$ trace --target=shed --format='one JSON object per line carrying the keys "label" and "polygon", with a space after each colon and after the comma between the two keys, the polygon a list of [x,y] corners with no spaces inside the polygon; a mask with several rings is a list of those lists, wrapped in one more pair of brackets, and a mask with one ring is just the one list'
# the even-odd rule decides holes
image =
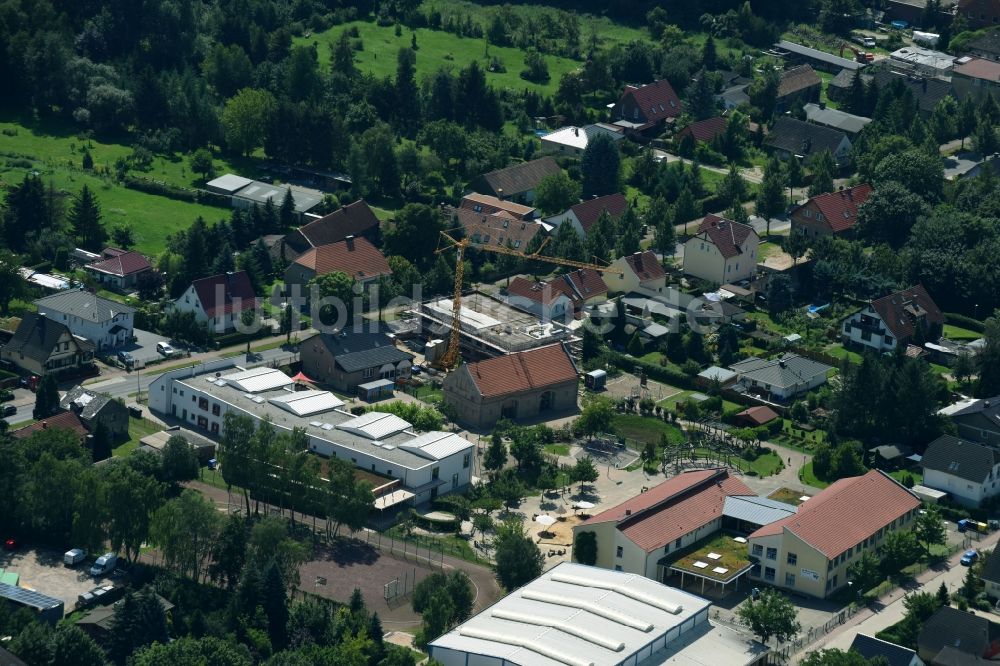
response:
{"label": "shed", "polygon": [[720,385],[726,385],[734,381],[737,376],[737,372],[717,366],[712,366],[697,374],[699,384],[707,386],[711,385],[713,382],[718,381]]}
{"label": "shed", "polygon": [[765,425],[780,416],[772,409],[766,406],[755,406],[744,410],[736,414],[737,421],[751,427],[755,427]]}
{"label": "shed", "polygon": [[375,402],[393,396],[394,382],[388,379],[381,379],[358,385],[358,397],[367,402]]}
{"label": "shed", "polygon": [[605,389],[606,384],[607,374],[605,370],[597,369],[586,373],[585,378],[585,385],[587,389],[595,391],[600,391]]}
{"label": "shed", "polygon": [[921,500],[932,504],[936,504],[940,500],[946,497],[949,493],[938,490],[919,484],[910,487],[910,491],[917,495]]}
{"label": "shed", "polygon": [[18,606],[29,608],[37,613],[39,620],[55,625],[64,616],[64,604],[62,600],[53,598],[35,591],[2,583],[0,583],[0,598]]}

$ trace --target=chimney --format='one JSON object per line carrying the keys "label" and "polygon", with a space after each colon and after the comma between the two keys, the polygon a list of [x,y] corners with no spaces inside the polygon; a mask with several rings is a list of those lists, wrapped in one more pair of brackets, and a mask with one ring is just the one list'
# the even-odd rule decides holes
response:
{"label": "chimney", "polygon": [[354,248],[354,235],[347,235],[345,238],[345,242],[348,249],[349,250],[353,250]]}
{"label": "chimney", "polygon": [[48,424],[47,421],[42,421],[41,426],[42,429],[46,429],[48,428]]}
{"label": "chimney", "polygon": [[631,509],[627,509],[626,508],[625,513],[626,516],[630,516],[632,512]]}
{"label": "chimney", "polygon": [[574,136],[578,137],[579,135],[579,128],[575,127],[574,128]]}

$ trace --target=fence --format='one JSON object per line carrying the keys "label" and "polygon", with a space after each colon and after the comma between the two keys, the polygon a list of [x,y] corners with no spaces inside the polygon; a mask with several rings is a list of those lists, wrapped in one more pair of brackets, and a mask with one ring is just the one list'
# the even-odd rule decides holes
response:
{"label": "fence", "polygon": [[822,625],[808,628],[804,634],[798,635],[785,643],[779,648],[772,649],[768,656],[768,664],[783,664],[788,662],[791,657],[843,624],[857,613],[859,608],[852,605],[844,608],[833,617]]}
{"label": "fence", "polygon": [[354,537],[374,547],[383,553],[398,556],[402,556],[404,560],[411,561],[433,568],[444,569],[445,546],[443,542],[437,542],[433,540],[409,539],[400,537],[371,530],[364,530]]}

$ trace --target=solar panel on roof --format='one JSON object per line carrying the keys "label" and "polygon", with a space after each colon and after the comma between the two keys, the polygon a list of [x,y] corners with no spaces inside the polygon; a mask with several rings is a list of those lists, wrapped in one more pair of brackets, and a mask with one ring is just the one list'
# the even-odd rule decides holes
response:
{"label": "solar panel on roof", "polygon": [[63,605],[63,601],[48,596],[35,591],[2,583],[0,583],[0,598],[4,598],[16,603],[40,609],[54,608]]}

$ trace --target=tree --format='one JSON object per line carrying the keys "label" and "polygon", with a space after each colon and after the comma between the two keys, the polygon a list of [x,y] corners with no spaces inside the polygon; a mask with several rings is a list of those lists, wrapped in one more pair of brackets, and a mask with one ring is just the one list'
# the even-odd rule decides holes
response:
{"label": "tree", "polygon": [[784,172],[779,161],[773,157],[766,163],[763,179],[755,199],[755,211],[756,215],[765,219],[766,223],[766,237],[770,237],[770,224],[772,218],[784,212],[786,201],[784,191],[785,183]]}
{"label": "tree", "polygon": [[123,553],[129,562],[135,561],[141,546],[148,538],[151,515],[160,502],[161,490],[160,484],[153,478],[136,471],[126,464],[115,464],[104,467],[108,510],[108,537],[113,550]]}
{"label": "tree", "polygon": [[783,594],[771,589],[764,589],[757,600],[752,599],[741,605],[738,611],[738,617],[751,628],[753,633],[759,637],[762,643],[767,644],[772,636],[783,642],[798,632],[801,627],[796,618],[797,611],[794,605]]}
{"label": "tree", "polygon": [[485,452],[483,463],[485,469],[494,473],[502,469],[506,465],[507,459],[507,449],[500,434],[495,433],[491,436],[490,443]]}
{"label": "tree", "polygon": [[641,250],[641,242],[643,238],[643,226],[634,207],[629,204],[617,223],[617,238],[615,244],[615,251],[618,256],[624,256],[633,254]]}
{"label": "tree", "polygon": [[956,130],[961,140],[961,147],[964,151],[965,138],[969,137],[976,128],[978,124],[978,119],[974,97],[970,95],[965,98],[960,104],[956,121]]}
{"label": "tree", "polygon": [[639,331],[635,330],[626,346],[626,350],[631,356],[638,357],[642,355],[643,347],[642,341],[639,335]]}
{"label": "tree", "polygon": [[[329,483],[327,487],[327,521],[328,531],[335,535],[342,524],[353,533],[361,529],[366,525],[374,498],[370,484],[355,477],[353,464],[338,458],[329,459]],[[329,526],[331,520],[335,521],[332,531]]]}
{"label": "tree", "polygon": [[273,95],[265,90],[244,87],[226,102],[221,119],[226,141],[230,148],[239,154],[248,155],[263,144],[266,128],[276,110],[277,103]]}
{"label": "tree", "polygon": [[238,581],[243,570],[246,559],[248,536],[248,528],[244,518],[237,514],[231,514],[226,520],[212,546],[211,563],[209,567],[209,573],[213,581],[223,582],[228,590],[232,590]]}
{"label": "tree", "polygon": [[865,238],[876,243],[886,243],[896,248],[901,247],[909,237],[910,231],[917,221],[927,210],[927,205],[920,196],[911,192],[899,182],[887,181],[879,186],[860,207],[858,213],[858,233]]}
{"label": "tree", "polygon": [[167,502],[154,513],[150,525],[150,541],[160,549],[168,566],[175,568],[178,573],[198,581],[211,552],[221,527],[222,520],[211,501],[207,500],[197,491],[185,489],[180,496]]}
{"label": "tree", "polygon": [[440,232],[455,225],[446,225],[438,211],[433,207],[421,204],[407,204],[395,217],[383,232],[383,250],[385,254],[404,257],[421,271],[426,271],[434,262],[435,256],[434,252],[437,247]]}
{"label": "tree", "polygon": [[519,520],[512,519],[504,522],[499,526],[494,540],[496,573],[499,582],[506,590],[511,591],[526,584],[541,574],[544,561],[544,557],[528,534]]}
{"label": "tree", "polygon": [[[718,111],[713,88],[708,76],[704,70],[695,77],[694,85],[689,94],[686,107],[696,120],[704,120],[715,116]],[[690,133],[685,135],[685,142],[689,136],[693,143],[693,137]]]}
{"label": "tree", "polygon": [[709,34],[706,39],[702,49],[701,60],[702,67],[706,70],[711,71],[716,69],[717,63],[717,52],[714,38]]}
{"label": "tree", "polygon": [[74,199],[68,218],[73,234],[80,243],[80,247],[95,252],[100,252],[104,247],[107,239],[107,235],[101,223],[101,212],[99,204],[92,190],[85,184]]}
{"label": "tree", "polygon": [[587,233],[586,244],[588,254],[592,257],[605,262],[609,262],[615,245],[616,237],[616,226],[608,211],[604,210],[600,214],[597,220]]}
{"label": "tree", "polygon": [[688,226],[689,222],[700,216],[700,208],[696,201],[692,191],[686,184],[681,190],[674,207],[674,218],[673,222],[675,226],[682,224],[684,225],[684,234],[687,235]]}
{"label": "tree", "polygon": [[[793,294],[791,278],[785,274],[775,274],[771,278],[768,284],[767,293],[767,299],[769,312],[773,315],[782,313],[791,308],[793,301]],[[798,234],[792,234],[793,237]]]}
{"label": "tree", "polygon": [[545,83],[549,81],[550,77],[546,60],[543,55],[534,48],[529,47],[525,52],[524,58],[525,68],[519,73],[520,77],[526,80],[537,83]]}
{"label": "tree", "polygon": [[988,156],[996,152],[1000,146],[1000,138],[998,138],[997,129],[993,122],[985,118],[980,118],[976,125],[971,137],[973,149],[981,155]]}
{"label": "tree", "polygon": [[20,184],[8,190],[3,218],[3,234],[9,248],[16,251],[27,247],[28,243],[50,225],[52,211],[49,198],[40,177],[32,173],[27,173]]}
{"label": "tree", "polygon": [[581,531],[576,534],[573,547],[573,558],[579,563],[592,566],[597,562],[598,546],[596,533],[589,531]]}
{"label": "tree", "polygon": [[584,196],[601,196],[616,193],[621,190],[621,159],[618,147],[612,139],[605,133],[600,133],[588,141],[581,160],[582,187]]}
{"label": "tree", "polygon": [[859,558],[848,567],[848,577],[855,589],[859,597],[865,594],[881,581],[881,573],[880,562],[870,550],[866,550]]}
{"label": "tree", "polygon": [[169,438],[162,452],[162,458],[163,479],[168,482],[177,483],[194,479],[198,476],[199,464],[197,456],[193,448],[183,436],[174,435]]}
{"label": "tree", "polygon": [[571,476],[574,481],[580,483],[581,486],[594,483],[599,478],[599,473],[593,460],[589,455],[578,459],[571,472]]}
{"label": "tree", "polygon": [[833,180],[837,171],[836,163],[832,155],[829,150],[824,150],[814,157],[811,163],[812,175],[812,179],[809,189],[809,197],[835,190]]}
{"label": "tree", "polygon": [[403,135],[413,136],[419,127],[421,118],[420,93],[416,80],[415,73],[416,57],[415,50],[411,48],[400,48],[397,54],[397,64],[394,91],[396,98],[394,108],[395,121]]}
{"label": "tree", "polygon": [[195,173],[201,174],[203,180],[208,180],[214,173],[214,165],[212,153],[209,149],[203,147],[194,151],[191,155],[189,162],[190,169]]}
{"label": "tree", "polygon": [[913,530],[915,536],[918,542],[923,544],[928,557],[931,555],[931,545],[944,545],[946,540],[946,530],[940,513],[940,509],[932,505],[918,514]]}
{"label": "tree", "polygon": [[541,179],[536,186],[534,204],[538,209],[547,214],[554,214],[562,212],[579,202],[581,190],[579,184],[572,180],[564,171],[560,170],[558,173],[552,174]]}
{"label": "tree", "polygon": [[595,434],[606,432],[610,429],[612,419],[614,415],[614,408],[610,401],[604,398],[595,398],[584,406],[574,425],[574,429],[591,439]]}
{"label": "tree", "polygon": [[739,172],[737,165],[733,162],[731,162],[727,173],[723,180],[718,185],[716,195],[728,206],[739,203],[746,197],[747,191],[747,184]]}
{"label": "tree", "polygon": [[36,420],[41,420],[55,414],[59,409],[60,398],[57,383],[54,374],[50,373],[43,376],[36,391],[35,404],[33,411],[33,418]]}
{"label": "tree", "polygon": [[165,612],[152,588],[148,586],[137,592],[129,590],[119,604],[116,604],[113,618],[108,633],[108,650],[111,657],[118,663],[124,663],[127,657],[139,648],[157,643],[165,644],[169,641],[169,637]]}
{"label": "tree", "polygon": [[967,384],[976,372],[976,364],[971,354],[965,353],[959,353],[952,369],[953,375],[960,384]]}
{"label": "tree", "polygon": [[968,568],[962,584],[959,590],[960,595],[970,602],[974,602],[977,598],[983,588],[984,584],[974,567],[970,566]]}
{"label": "tree", "polygon": [[23,296],[27,291],[27,283],[24,277],[20,272],[21,265],[16,255],[5,249],[0,249],[0,314],[6,317],[9,313],[10,301]]}
{"label": "tree", "polygon": [[315,289],[319,296],[324,301],[332,300],[332,302],[325,302],[321,305],[317,304],[313,306],[320,320],[327,326],[335,326],[339,329],[345,328],[351,320],[353,312],[354,291],[355,281],[352,277],[341,271],[335,271],[312,279],[309,284],[310,292]]}
{"label": "tree", "polygon": [[278,561],[272,560],[264,573],[262,592],[262,608],[267,619],[268,632],[272,646],[276,649],[282,649],[287,644],[288,602],[286,587]]}
{"label": "tree", "polygon": [[[130,666],[186,666],[198,664],[211,664],[215,666],[251,666],[255,663],[246,645],[210,636],[200,637],[184,636],[165,644],[157,643],[137,650],[129,659]],[[292,661],[288,666],[296,666]]]}
{"label": "tree", "polygon": [[858,652],[851,650],[845,652],[839,649],[832,648],[813,651],[808,653],[800,662],[800,666],[881,666],[874,661],[868,659]]}
{"label": "tree", "polygon": [[937,591],[936,596],[938,601],[941,606],[950,606],[950,595],[948,591],[946,583],[943,580]]}
{"label": "tree", "polygon": [[131,225],[126,222],[121,222],[112,227],[111,239],[114,246],[123,249],[130,249],[136,244],[135,233]]}
{"label": "tree", "polygon": [[907,566],[915,562],[920,556],[920,547],[916,540],[914,533],[910,531],[896,531],[887,534],[881,548],[883,574],[890,576],[894,576],[898,574]]}
{"label": "tree", "polygon": [[985,343],[977,358],[978,372],[978,378],[975,389],[975,396],[987,398],[1000,394],[1000,309],[986,320],[983,337]]}
{"label": "tree", "polygon": [[883,184],[889,181],[896,181],[908,190],[922,196],[925,200],[933,202],[940,198],[944,181],[943,172],[943,162],[939,156],[932,156],[920,149],[913,148],[889,154],[876,164],[873,174],[873,179],[876,190]]}
{"label": "tree", "polygon": [[651,201],[645,215],[645,224],[654,230],[654,236],[653,247],[664,254],[664,258],[672,257],[676,251],[676,231],[674,225],[674,215],[668,203],[661,197],[654,197]]}
{"label": "tree", "polygon": [[804,233],[791,233],[785,241],[784,249],[793,259],[793,265],[797,262],[798,258],[804,256],[808,249],[808,240]]}
{"label": "tree", "polygon": [[101,420],[94,430],[93,437],[91,441],[91,453],[93,461],[97,462],[108,459],[112,456],[112,450],[110,433],[106,424]]}

